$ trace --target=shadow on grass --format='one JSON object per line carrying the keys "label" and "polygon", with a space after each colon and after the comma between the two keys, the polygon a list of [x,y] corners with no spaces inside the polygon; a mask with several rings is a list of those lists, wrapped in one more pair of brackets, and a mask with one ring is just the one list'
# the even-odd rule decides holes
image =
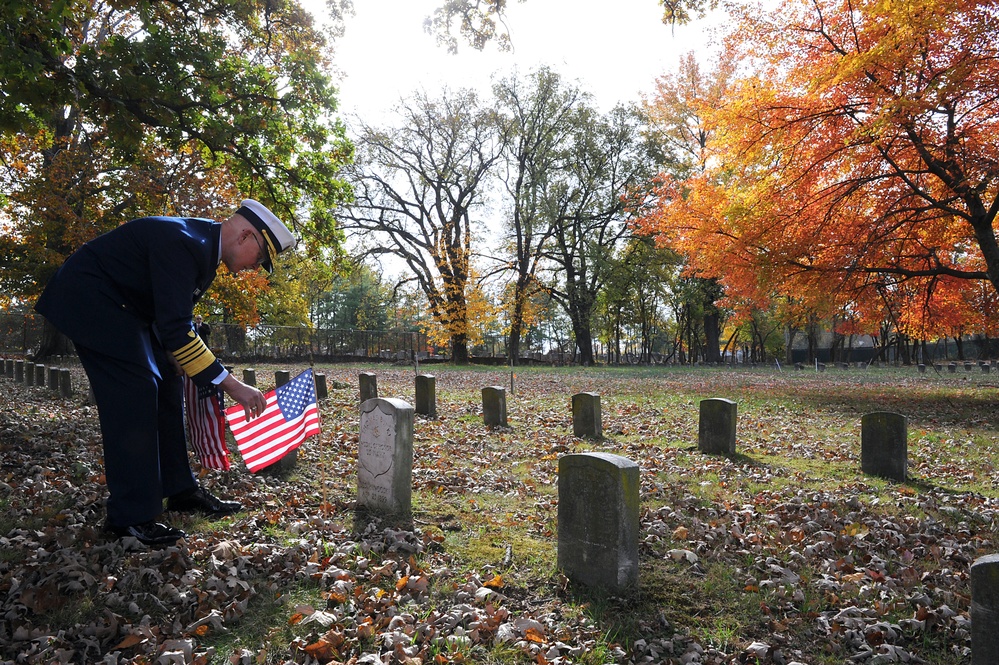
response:
{"label": "shadow on grass", "polygon": [[841,389],[835,391],[805,392],[795,395],[793,399],[807,409],[831,411],[845,418],[852,417],[858,418],[867,413],[885,411],[897,413],[906,416],[909,426],[930,429],[942,423],[949,424],[972,421],[983,424],[987,422],[994,423],[999,416],[999,401],[988,395],[905,393],[901,387],[894,392],[872,395],[868,389],[858,389],[853,395]]}

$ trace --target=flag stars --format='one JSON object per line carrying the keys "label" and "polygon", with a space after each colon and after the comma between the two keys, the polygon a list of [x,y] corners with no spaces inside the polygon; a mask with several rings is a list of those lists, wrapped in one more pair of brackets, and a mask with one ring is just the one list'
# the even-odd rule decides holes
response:
{"label": "flag stars", "polygon": [[312,372],[305,372],[286,384],[276,389],[276,396],[278,405],[283,415],[288,421],[300,416],[308,405],[316,401],[312,376]]}

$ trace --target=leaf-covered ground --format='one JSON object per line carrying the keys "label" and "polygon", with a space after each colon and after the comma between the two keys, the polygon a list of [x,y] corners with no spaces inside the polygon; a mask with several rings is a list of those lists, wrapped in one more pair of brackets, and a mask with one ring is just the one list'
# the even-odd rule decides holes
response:
{"label": "leaf-covered ground", "polygon": [[[176,547],[156,551],[102,536],[104,488],[97,416],[81,389],[73,400],[0,378],[0,661],[21,663],[528,663],[952,663],[970,663],[969,566],[999,546],[999,439],[995,380],[986,375],[928,375],[888,368],[825,373],[720,369],[538,369],[509,371],[423,367],[436,375],[439,419],[415,421],[414,524],[398,525],[354,512],[358,370],[376,371],[380,395],[413,402],[413,368],[316,367],[327,375],[331,398],[322,403],[323,435],[302,447],[292,475],[249,475],[237,460],[231,472],[204,472],[202,482],[220,496],[242,500],[246,512],[219,522],[167,514],[190,535]],[[640,586],[623,598],[573,586],[557,571],[557,461],[560,454],[597,449],[624,455],[642,467]],[[896,485],[860,474],[860,416],[885,409],[908,416],[910,482]],[[696,448],[698,401],[723,396],[739,403],[738,454],[732,459],[702,455]],[[601,393],[605,438],[593,442],[572,437],[570,395],[582,391]],[[490,384],[508,387],[509,429],[482,426],[480,389]]]}

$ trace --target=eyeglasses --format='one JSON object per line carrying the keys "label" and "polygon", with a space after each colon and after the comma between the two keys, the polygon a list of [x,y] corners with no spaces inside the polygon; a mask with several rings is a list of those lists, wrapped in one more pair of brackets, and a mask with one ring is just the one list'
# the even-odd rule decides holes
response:
{"label": "eyeglasses", "polygon": [[256,234],[250,234],[253,238],[258,246],[259,252],[257,260],[255,265],[258,267],[262,265],[267,259],[269,255],[260,242]]}

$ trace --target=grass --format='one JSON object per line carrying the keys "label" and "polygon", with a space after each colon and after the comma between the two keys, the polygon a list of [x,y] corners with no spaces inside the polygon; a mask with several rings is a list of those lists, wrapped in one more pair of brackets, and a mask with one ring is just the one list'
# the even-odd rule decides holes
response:
{"label": "grass", "polygon": [[[882,368],[878,376],[792,376],[776,382],[766,380],[732,383],[724,376],[715,384],[710,370],[599,369],[585,375],[579,370],[564,368],[553,370],[517,369],[520,395],[508,399],[516,444],[539,432],[523,433],[517,429],[532,426],[525,411],[557,412],[572,388],[605,380],[603,407],[605,438],[599,441],[574,441],[571,450],[643,450],[645,509],[654,510],[686,495],[702,509],[736,506],[764,493],[792,495],[799,493],[843,494],[841,510],[848,513],[855,505],[885,520],[936,519],[946,529],[959,529],[968,516],[896,499],[927,492],[998,496],[993,461],[999,446],[992,424],[999,412],[979,377],[918,381],[905,371]],[[650,623],[665,621],[707,645],[731,651],[754,637],[765,641],[778,628],[797,640],[809,640],[814,616],[832,601],[805,582],[803,597],[793,601],[794,610],[777,619],[760,612],[774,600],[787,603],[778,591],[746,592],[743,570],[729,561],[710,562],[698,576],[672,563],[642,558],[640,589],[626,602],[573,587],[564,599],[600,627],[599,645],[626,644],[649,633]],[[910,482],[898,485],[859,474],[859,420],[871,410],[894,410],[909,418]],[[738,454],[730,461],[739,471],[707,465],[696,449],[696,404],[704,396],[733,398],[739,404]],[[503,524],[501,535],[485,530],[447,537],[445,549],[471,568],[495,564],[506,542],[532,542],[530,534],[513,524]],[[509,505],[478,492],[474,504],[454,503],[449,509],[464,523],[483,522],[480,511],[507,514]],[[921,638],[922,657],[939,664],[962,662],[951,646],[928,633]],[[561,395],[525,395],[531,376],[558,376],[568,389]],[[816,645],[808,649],[809,663],[841,663],[845,655],[827,646]],[[534,577],[549,578],[553,548],[541,538],[536,554],[542,564]],[[530,476],[531,464],[513,449],[511,469],[518,481]],[[912,607],[896,601],[885,619],[898,621],[912,616]],[[657,389],[661,380],[693,376],[695,385]],[[684,471],[656,471],[657,459],[666,459]],[[857,603],[870,603],[870,598],[850,589],[845,595]],[[809,581],[824,571],[806,567],[801,574]],[[997,544],[996,532],[987,530],[981,536]],[[453,396],[456,401],[477,399],[475,393]],[[466,413],[460,421],[473,426],[477,417]],[[547,430],[563,434],[571,429],[564,425]],[[950,460],[960,460],[961,471]]]}
{"label": "grass", "polygon": [[[843,643],[844,626],[827,636],[817,629],[819,617],[852,606],[875,609],[882,620],[899,625],[914,616],[913,598],[921,594],[960,612],[967,612],[967,571],[973,543],[981,553],[999,550],[997,526],[975,515],[982,500],[998,498],[999,407],[989,375],[917,375],[914,369],[831,370],[826,373],[708,368],[517,368],[514,393],[506,395],[511,428],[487,429],[478,410],[483,385],[509,386],[510,369],[422,367],[437,377],[438,419],[415,419],[413,519],[427,546],[415,564],[437,572],[425,599],[397,610],[428,615],[453,603],[455,588],[470,576],[502,578],[500,605],[521,616],[548,617],[561,629],[548,637],[586,646],[570,662],[600,665],[621,661],[640,642],[687,640],[732,656],[756,640],[783,647],[785,658],[815,665],[842,665],[853,653]],[[559,456],[589,450],[616,453],[637,461],[641,469],[641,537],[638,587],[618,596],[571,583],[557,568],[557,468]],[[413,370],[353,366],[326,369],[332,396],[323,407],[324,442],[314,445],[320,466],[301,466],[273,495],[314,505],[322,480],[349,539],[366,523],[351,510],[357,491],[351,455],[356,455],[356,372],[377,371],[380,393],[413,402]],[[323,631],[288,622],[298,604],[325,609],[324,588],[305,578],[290,589],[255,593],[238,622],[227,622],[228,633],[209,631],[198,639],[224,657],[244,647],[273,660]],[[871,410],[892,410],[908,417],[909,481],[899,484],[864,476],[860,470],[860,418]],[[697,450],[698,402],[707,397],[725,397],[738,402],[737,454],[730,458],[704,455]],[[508,642],[475,647],[455,641],[435,643],[424,662],[524,663],[541,660]],[[938,665],[964,665],[961,644],[941,625],[907,637],[906,645],[923,660]],[[601,393],[604,436],[594,440],[572,437],[570,395],[583,390]],[[261,507],[257,518],[260,538],[286,546],[300,539],[276,513]],[[94,612],[82,595],[52,615],[62,622]],[[357,547],[340,565],[369,557],[373,566],[393,555]],[[230,523],[199,520],[178,524],[194,532],[225,531]],[[908,591],[889,588],[867,572],[882,567]],[[911,534],[925,529],[955,545],[910,540]],[[52,521],[58,505],[36,511],[37,529]],[[697,563],[668,555],[678,548],[696,552]],[[0,498],[0,515],[8,513],[13,497]],[[396,579],[385,575],[376,584],[390,590]],[[788,580],[773,573],[771,565],[792,571]],[[805,547],[815,548],[822,556],[803,556]],[[319,554],[330,557],[336,549],[332,544]],[[263,572],[258,589],[269,589]]]}

